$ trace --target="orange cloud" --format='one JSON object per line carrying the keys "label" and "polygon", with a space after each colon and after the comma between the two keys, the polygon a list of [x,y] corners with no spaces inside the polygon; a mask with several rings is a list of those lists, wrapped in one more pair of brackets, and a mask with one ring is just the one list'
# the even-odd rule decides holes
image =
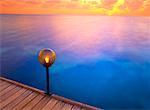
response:
{"label": "orange cloud", "polygon": [[0,13],[3,14],[51,14],[56,13],[65,14],[69,13],[70,14],[96,14],[115,15],[134,15],[149,16],[150,14],[150,0],[1,0],[0,3]]}
{"label": "orange cloud", "polygon": [[118,1],[116,0],[102,0],[102,4],[101,4],[103,8],[109,9],[113,8],[113,5]]}

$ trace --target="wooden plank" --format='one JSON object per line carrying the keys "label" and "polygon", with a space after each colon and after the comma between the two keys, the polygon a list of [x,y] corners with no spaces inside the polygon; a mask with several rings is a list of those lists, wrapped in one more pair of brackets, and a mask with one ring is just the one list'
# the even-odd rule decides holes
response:
{"label": "wooden plank", "polygon": [[34,98],[31,102],[26,105],[22,110],[31,110],[41,99],[45,96],[40,94],[38,96]]}
{"label": "wooden plank", "polygon": [[51,98],[47,96],[46,96],[33,108],[31,109],[34,110],[40,110],[49,102]]}
{"label": "wooden plank", "polygon": [[74,105],[66,104],[65,104],[61,110],[71,110],[73,106]]}
{"label": "wooden plank", "polygon": [[2,81],[0,84],[0,86],[5,85],[3,84],[8,84],[8,82],[6,81]]}
{"label": "wooden plank", "polygon": [[66,104],[64,102],[60,101],[53,107],[53,109],[51,110],[61,110],[61,108]]}
{"label": "wooden plank", "polygon": [[[65,103],[67,103],[71,105],[81,106],[81,108],[84,108],[90,110],[98,110],[98,108],[91,106],[89,106],[89,105],[74,101],[71,100],[60,96],[58,96],[54,94],[51,96],[51,97],[57,100],[61,101]],[[44,94],[45,92],[41,90],[35,88],[22,84],[15,81],[10,80],[2,77],[0,77],[1,82],[2,81],[6,81],[12,84],[16,84],[14,85],[25,88],[35,92],[35,93],[40,94]],[[40,102],[38,102],[40,103],[36,105],[39,105],[34,107],[34,108],[38,108],[37,109],[41,107],[41,104],[43,103],[44,104],[48,103],[46,102],[47,103]],[[40,104],[40,107],[39,106]]]}
{"label": "wooden plank", "polygon": [[21,89],[20,87],[17,87],[13,89],[6,94],[5,94],[0,97],[0,102],[4,101],[5,100],[12,95]]}
{"label": "wooden plank", "polygon": [[52,109],[58,101],[58,100],[52,98],[46,105],[42,110],[52,110]]}
{"label": "wooden plank", "polygon": [[2,109],[4,110],[11,110],[18,104],[28,96],[33,92],[29,90],[27,90],[27,91],[18,97],[12,102],[7,105],[7,106]]}
{"label": "wooden plank", "polygon": [[10,87],[10,83],[5,83],[4,85],[0,86],[0,91],[1,91],[8,87],[9,85]]}
{"label": "wooden plank", "polygon": [[14,94],[6,100],[1,103],[0,106],[1,104],[0,109],[1,109],[12,101],[19,96],[24,92],[26,91],[26,89],[22,89],[20,90],[16,93]]}
{"label": "wooden plank", "polygon": [[41,94],[45,94],[45,92],[41,90],[37,89],[33,87],[28,86],[15,81],[9,79],[3,78],[5,77],[0,77],[1,80],[6,81],[10,83],[14,84],[21,87],[32,90],[33,91]]}
{"label": "wooden plank", "polygon": [[0,78],[0,83],[3,82]]}
{"label": "wooden plank", "polygon": [[32,93],[22,101],[16,106],[11,110],[20,110],[27,104],[35,98],[38,94],[34,92]]}
{"label": "wooden plank", "polygon": [[81,110],[81,107],[77,106],[73,106],[72,110]]}
{"label": "wooden plank", "polygon": [[91,110],[89,109],[81,108],[81,110]]}
{"label": "wooden plank", "polygon": [[9,82],[3,81],[2,81],[0,84],[1,87],[3,85]]}
{"label": "wooden plank", "polygon": [[6,94],[10,91],[16,87],[16,85],[10,85],[9,87],[4,90],[0,92],[0,97],[5,94]]}

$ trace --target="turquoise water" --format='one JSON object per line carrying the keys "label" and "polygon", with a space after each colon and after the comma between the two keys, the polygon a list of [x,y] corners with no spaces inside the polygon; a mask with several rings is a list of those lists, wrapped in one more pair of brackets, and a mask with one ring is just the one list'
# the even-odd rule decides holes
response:
{"label": "turquoise water", "polygon": [[38,53],[42,48],[50,48],[56,51],[57,57],[56,61],[50,69],[50,86],[52,93],[68,98],[102,108],[107,109],[150,109],[150,17],[121,17],[99,16],[52,15],[0,15],[1,20],[0,33],[1,43],[0,50],[1,56],[0,60],[1,64],[1,76],[12,79],[17,81],[40,89],[45,90],[45,69],[39,63],[37,59]]}

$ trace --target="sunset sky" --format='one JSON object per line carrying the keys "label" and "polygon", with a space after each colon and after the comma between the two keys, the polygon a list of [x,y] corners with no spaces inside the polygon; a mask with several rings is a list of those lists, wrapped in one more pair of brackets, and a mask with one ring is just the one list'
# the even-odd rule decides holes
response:
{"label": "sunset sky", "polygon": [[91,14],[110,15],[122,15],[141,16],[150,16],[150,0],[0,0],[0,13],[3,14]]}

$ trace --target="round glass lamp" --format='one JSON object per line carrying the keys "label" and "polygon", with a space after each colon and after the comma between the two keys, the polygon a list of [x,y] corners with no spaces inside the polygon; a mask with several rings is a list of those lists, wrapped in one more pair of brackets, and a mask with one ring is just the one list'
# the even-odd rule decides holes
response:
{"label": "round glass lamp", "polygon": [[42,49],[39,53],[38,58],[39,62],[45,67],[46,67],[46,77],[47,81],[46,79],[47,83],[47,87],[46,85],[47,89],[46,94],[50,95],[49,90],[49,68],[54,62],[56,58],[56,56],[55,52],[51,49]]}

